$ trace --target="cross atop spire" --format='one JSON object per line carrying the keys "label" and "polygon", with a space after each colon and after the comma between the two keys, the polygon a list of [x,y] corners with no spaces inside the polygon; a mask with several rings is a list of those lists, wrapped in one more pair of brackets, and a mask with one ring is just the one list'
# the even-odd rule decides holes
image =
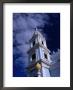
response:
{"label": "cross atop spire", "polygon": [[41,27],[37,26],[33,29],[35,29],[35,31],[37,31],[41,29]]}
{"label": "cross atop spire", "polygon": [[38,27],[35,27],[35,29],[34,33],[37,34],[38,34]]}
{"label": "cross atop spire", "polygon": [[39,27],[35,27],[34,30],[35,28],[34,35],[41,35],[39,36],[43,37],[40,31],[38,30],[40,30]]}
{"label": "cross atop spire", "polygon": [[36,31],[39,29],[36,27],[35,30]]}

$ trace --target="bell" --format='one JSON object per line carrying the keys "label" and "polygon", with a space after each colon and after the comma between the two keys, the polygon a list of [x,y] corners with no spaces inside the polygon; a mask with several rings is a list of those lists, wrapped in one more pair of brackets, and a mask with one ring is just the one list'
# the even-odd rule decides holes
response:
{"label": "bell", "polygon": [[36,69],[39,69],[37,70],[41,69],[41,66],[38,62],[36,65]]}

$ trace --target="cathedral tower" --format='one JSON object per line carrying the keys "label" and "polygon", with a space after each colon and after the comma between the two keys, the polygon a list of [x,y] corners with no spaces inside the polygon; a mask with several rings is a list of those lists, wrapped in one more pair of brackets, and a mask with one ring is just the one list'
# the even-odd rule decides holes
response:
{"label": "cathedral tower", "polygon": [[32,37],[29,41],[30,45],[30,49],[28,50],[29,60],[28,69],[29,75],[27,76],[32,77],[50,77],[50,71],[49,70],[51,62],[50,56],[49,52],[50,53],[49,49],[47,48],[46,41],[42,34],[37,30],[37,27]]}

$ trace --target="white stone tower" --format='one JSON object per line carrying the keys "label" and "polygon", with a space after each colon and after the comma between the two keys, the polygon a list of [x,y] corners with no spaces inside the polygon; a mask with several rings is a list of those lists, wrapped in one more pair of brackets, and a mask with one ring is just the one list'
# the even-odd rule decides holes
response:
{"label": "white stone tower", "polygon": [[50,71],[49,70],[51,62],[50,56],[49,52],[50,53],[49,49],[47,48],[46,41],[44,37],[42,35],[37,29],[37,27],[32,37],[29,41],[30,45],[30,49],[28,50],[29,60],[28,69],[29,75],[27,76],[32,77],[50,77]]}

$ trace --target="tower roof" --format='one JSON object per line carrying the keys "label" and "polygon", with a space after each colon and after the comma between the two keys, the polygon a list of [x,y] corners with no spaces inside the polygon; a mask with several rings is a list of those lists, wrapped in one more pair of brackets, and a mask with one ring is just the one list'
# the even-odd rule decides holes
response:
{"label": "tower roof", "polygon": [[37,27],[36,27],[32,37],[29,41],[30,42],[35,38],[38,36],[39,36],[44,39],[43,35],[41,33]]}
{"label": "tower roof", "polygon": [[42,36],[43,35],[39,32],[37,27],[36,27],[33,35],[38,35]]}

